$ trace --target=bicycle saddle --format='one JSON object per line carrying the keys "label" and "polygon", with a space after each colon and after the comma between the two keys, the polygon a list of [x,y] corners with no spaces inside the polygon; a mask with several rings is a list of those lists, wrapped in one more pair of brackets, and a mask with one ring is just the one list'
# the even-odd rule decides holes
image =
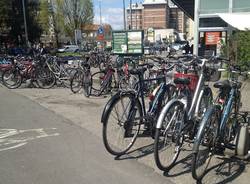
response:
{"label": "bicycle saddle", "polygon": [[190,83],[190,79],[188,78],[178,78],[174,79],[174,81],[175,85],[176,84],[189,85]]}
{"label": "bicycle saddle", "polygon": [[229,80],[225,80],[223,81],[219,81],[214,84],[215,89],[216,88],[220,88],[221,90],[221,88],[226,89],[230,89],[231,88],[231,84],[230,84]]}
{"label": "bicycle saddle", "polygon": [[130,74],[135,75],[141,75],[148,69],[143,67],[141,68],[140,68],[129,70]]}

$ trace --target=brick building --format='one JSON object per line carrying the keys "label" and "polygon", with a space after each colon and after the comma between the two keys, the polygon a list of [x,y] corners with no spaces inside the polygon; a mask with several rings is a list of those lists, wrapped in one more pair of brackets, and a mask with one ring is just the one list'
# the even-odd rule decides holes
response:
{"label": "brick building", "polygon": [[[161,29],[167,28],[174,29],[181,33],[187,33],[189,37],[191,34],[192,23],[191,19],[186,16],[183,11],[178,8],[171,0],[143,0],[145,1],[141,4],[133,4],[132,3],[131,10],[129,6],[127,9],[127,28],[130,29],[139,29],[148,30],[148,28]],[[132,18],[130,15],[132,12]]]}

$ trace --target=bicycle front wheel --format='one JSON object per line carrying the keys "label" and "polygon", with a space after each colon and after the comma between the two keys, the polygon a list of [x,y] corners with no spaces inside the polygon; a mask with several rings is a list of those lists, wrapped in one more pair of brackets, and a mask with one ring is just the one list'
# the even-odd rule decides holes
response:
{"label": "bicycle front wheel", "polygon": [[83,75],[84,75],[82,70],[79,70],[76,72],[75,73],[71,79],[70,86],[70,88],[73,93],[77,93],[82,89],[83,85]]}
{"label": "bicycle front wheel", "polygon": [[194,179],[199,180],[204,176],[208,168],[211,161],[212,157],[214,154],[216,140],[219,120],[218,114],[216,106],[214,106],[207,110],[201,122],[197,135],[196,139],[194,143],[192,165],[191,170],[192,168],[192,175]]}
{"label": "bicycle front wheel", "polygon": [[177,101],[175,101],[169,106],[167,110],[163,111],[166,113],[163,116],[163,118],[162,127],[156,129],[154,146],[154,156],[156,164],[159,169],[163,171],[167,171],[171,169],[175,163],[179,155],[183,142],[183,138],[182,129],[186,114],[184,106],[181,102]]}
{"label": "bicycle front wheel", "polygon": [[47,68],[41,68],[36,70],[36,81],[38,86],[43,89],[47,89],[51,88],[55,85],[56,81],[55,75]]}
{"label": "bicycle front wheel", "polygon": [[84,75],[83,80],[83,84],[84,94],[87,98],[88,97],[91,95],[92,84],[91,75],[90,71],[86,71],[86,73]]}
{"label": "bicycle front wheel", "polygon": [[2,75],[2,79],[3,85],[10,89],[15,89],[21,86],[23,79],[23,78],[19,70],[14,69],[10,68],[10,69],[4,71]]}
{"label": "bicycle front wheel", "polygon": [[133,145],[136,139],[139,132],[142,119],[142,109],[139,101],[134,95],[130,94],[120,94],[118,93],[114,96],[113,96],[110,103],[104,118],[105,120],[103,123],[103,140],[105,147],[109,153],[119,156],[125,154]]}

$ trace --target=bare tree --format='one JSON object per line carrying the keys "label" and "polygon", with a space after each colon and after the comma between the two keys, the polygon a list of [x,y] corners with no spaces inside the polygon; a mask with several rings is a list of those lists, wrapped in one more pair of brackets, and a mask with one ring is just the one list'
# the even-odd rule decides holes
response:
{"label": "bare tree", "polygon": [[94,15],[93,10],[93,4],[92,0],[64,0],[63,3],[63,7],[62,7],[65,20],[65,23],[66,29],[70,36],[73,36],[74,34],[74,30],[79,29],[81,29],[82,26],[93,22]]}

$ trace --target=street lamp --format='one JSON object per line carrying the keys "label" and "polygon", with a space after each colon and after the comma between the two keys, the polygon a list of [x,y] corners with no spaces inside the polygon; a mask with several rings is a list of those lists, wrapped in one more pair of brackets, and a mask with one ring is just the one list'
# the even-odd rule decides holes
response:
{"label": "street lamp", "polygon": [[198,55],[198,51],[199,39],[199,14],[200,4],[200,0],[195,0],[194,15],[194,38],[193,53],[194,55]]}
{"label": "street lamp", "polygon": [[23,12],[24,22],[25,34],[26,46],[29,46],[28,34],[27,27],[26,13],[25,4],[24,0],[22,0]]}
{"label": "street lamp", "polygon": [[123,0],[123,20],[124,26],[124,30],[126,30],[126,20],[125,15],[126,17],[125,10],[125,0]]}
{"label": "street lamp", "polygon": [[102,13],[101,4],[101,0],[99,0],[99,4],[100,14],[100,26],[102,23]]}
{"label": "street lamp", "polygon": [[130,0],[130,29],[132,29],[132,0]]}

